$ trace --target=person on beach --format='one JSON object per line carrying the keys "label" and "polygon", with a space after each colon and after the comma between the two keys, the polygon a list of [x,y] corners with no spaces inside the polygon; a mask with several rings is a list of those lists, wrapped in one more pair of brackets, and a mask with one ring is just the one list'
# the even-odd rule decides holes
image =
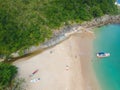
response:
{"label": "person on beach", "polygon": [[66,66],[66,70],[68,71],[69,70],[69,66],[67,64]]}
{"label": "person on beach", "polygon": [[39,71],[38,69],[34,71],[30,76],[31,77]]}

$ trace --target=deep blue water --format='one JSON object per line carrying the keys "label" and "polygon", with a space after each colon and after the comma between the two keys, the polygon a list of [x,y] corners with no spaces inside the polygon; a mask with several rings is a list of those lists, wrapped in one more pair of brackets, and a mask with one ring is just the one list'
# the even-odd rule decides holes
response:
{"label": "deep blue water", "polygon": [[120,0],[118,0],[117,1],[120,5]]}
{"label": "deep blue water", "polygon": [[[95,30],[96,39],[94,41],[94,48],[93,63],[96,74],[97,77],[99,82],[102,89],[103,90],[120,90],[120,24],[112,24],[104,26],[103,26]],[[101,59],[97,58],[95,53],[100,51],[109,52],[110,52],[111,56],[107,58],[103,58]]]}

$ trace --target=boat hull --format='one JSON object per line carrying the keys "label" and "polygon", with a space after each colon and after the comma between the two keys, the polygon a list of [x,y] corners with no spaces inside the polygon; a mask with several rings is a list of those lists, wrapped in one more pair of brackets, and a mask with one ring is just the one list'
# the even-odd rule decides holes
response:
{"label": "boat hull", "polygon": [[97,53],[97,57],[100,58],[109,57],[110,55],[110,53],[106,53],[102,54]]}

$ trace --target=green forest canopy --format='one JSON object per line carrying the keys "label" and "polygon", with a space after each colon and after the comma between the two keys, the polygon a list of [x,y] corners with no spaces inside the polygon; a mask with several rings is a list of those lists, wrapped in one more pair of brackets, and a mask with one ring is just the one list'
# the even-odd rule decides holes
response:
{"label": "green forest canopy", "polygon": [[0,0],[0,55],[9,55],[14,52],[28,48],[33,45],[36,45],[43,42],[51,37],[53,30],[55,30],[57,28],[70,21],[74,22],[78,22],[89,20],[96,17],[99,17],[105,14],[116,14],[117,12],[117,8],[114,4],[115,0]]}
{"label": "green forest canopy", "polygon": [[16,66],[9,64],[5,63],[1,63],[0,61],[0,90],[13,90],[11,89],[6,89],[12,87],[12,82],[14,79],[18,71]]}

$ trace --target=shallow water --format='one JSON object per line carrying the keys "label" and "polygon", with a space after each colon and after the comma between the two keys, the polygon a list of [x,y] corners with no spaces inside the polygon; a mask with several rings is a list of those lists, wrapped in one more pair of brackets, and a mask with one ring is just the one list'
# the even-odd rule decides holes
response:
{"label": "shallow water", "polygon": [[[94,48],[93,63],[95,71],[97,77],[99,82],[102,89],[103,90],[120,90],[120,24],[111,24],[109,25],[103,26],[94,30],[96,35],[96,39],[94,41]],[[97,58],[95,53],[99,52],[100,51],[108,52],[112,55],[110,57],[104,58],[100,58],[102,59]]]}

